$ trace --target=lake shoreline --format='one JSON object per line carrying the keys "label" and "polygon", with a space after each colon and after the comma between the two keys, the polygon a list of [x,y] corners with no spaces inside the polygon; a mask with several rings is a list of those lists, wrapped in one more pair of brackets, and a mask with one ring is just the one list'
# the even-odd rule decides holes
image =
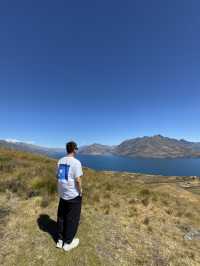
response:
{"label": "lake shoreline", "polygon": [[[99,155],[83,155],[77,154],[77,159],[79,159],[83,166],[93,169],[97,171],[111,171],[123,173],[123,172],[132,173],[151,175],[170,176],[200,176],[200,158],[191,159],[193,158],[186,159],[180,158],[182,159],[157,159],[153,158],[149,159],[145,158],[140,159],[132,158],[121,156],[113,156],[105,155],[107,156]],[[59,154],[61,155],[52,158],[57,159],[64,156],[63,154]]]}

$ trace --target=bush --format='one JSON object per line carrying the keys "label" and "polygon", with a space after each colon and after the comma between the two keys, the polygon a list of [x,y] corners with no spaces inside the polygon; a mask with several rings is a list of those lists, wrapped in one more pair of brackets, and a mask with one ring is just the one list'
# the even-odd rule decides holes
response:
{"label": "bush", "polygon": [[145,225],[149,225],[150,220],[148,219],[150,218],[146,217],[143,222]]}
{"label": "bush", "polygon": [[93,202],[100,202],[100,200],[99,193],[95,193],[92,197]]}
{"label": "bush", "polygon": [[47,177],[39,177],[41,178],[37,178],[33,179],[32,183],[31,184],[31,188],[34,190],[42,192],[46,191],[47,192],[51,194],[55,193],[57,190],[57,182],[55,178]]}
{"label": "bush", "polygon": [[11,161],[5,162],[0,161],[0,172],[10,173],[11,172],[15,169],[15,165],[14,162]]}
{"label": "bush", "polygon": [[27,199],[33,197],[38,196],[40,194],[39,191],[33,190],[29,190],[31,191],[27,191],[26,196]]}
{"label": "bush", "polygon": [[110,198],[111,198],[111,197],[110,193],[105,193],[104,196],[104,198],[108,198],[106,199]]}
{"label": "bush", "polygon": [[134,217],[132,216],[137,215],[137,208],[131,208],[128,215],[130,217]]}
{"label": "bush", "polygon": [[18,193],[16,194],[21,195],[26,191],[26,187],[25,184],[21,181],[17,179],[13,179],[13,180],[2,181],[0,184],[0,191],[3,191],[3,193],[6,189],[14,193]]}
{"label": "bush", "polygon": [[[169,208],[164,211],[169,215],[172,215],[173,213],[173,209]],[[177,216],[179,216],[178,214]],[[181,216],[181,215],[180,214],[180,216]]]}
{"label": "bush", "polygon": [[118,202],[114,202],[113,205],[113,207],[117,207],[116,208],[120,207],[120,203]]}
{"label": "bush", "polygon": [[133,204],[136,203],[136,199],[134,198],[130,199],[128,202],[129,204]]}
{"label": "bush", "polygon": [[46,208],[49,204],[50,202],[50,198],[48,194],[44,194],[41,201],[40,205],[42,208]]}
{"label": "bush", "polygon": [[151,193],[149,189],[143,189],[140,191],[140,195],[143,196],[150,196]]}
{"label": "bush", "polygon": [[153,192],[152,197],[152,201],[156,202],[157,200],[158,202],[158,195],[157,194]]}
{"label": "bush", "polygon": [[110,205],[107,203],[102,206],[104,213],[105,214],[109,214],[110,210]]}
{"label": "bush", "polygon": [[147,198],[142,199],[142,201],[141,201],[146,208],[149,204],[149,198],[145,197]]}
{"label": "bush", "polygon": [[0,163],[6,163],[10,161],[12,161],[12,157],[10,156],[5,155],[1,155],[0,159]]}
{"label": "bush", "polygon": [[105,190],[110,191],[112,190],[113,186],[112,185],[108,183],[109,184],[106,184]]}
{"label": "bush", "polygon": [[9,215],[10,211],[8,208],[0,208],[0,222],[7,216]]}

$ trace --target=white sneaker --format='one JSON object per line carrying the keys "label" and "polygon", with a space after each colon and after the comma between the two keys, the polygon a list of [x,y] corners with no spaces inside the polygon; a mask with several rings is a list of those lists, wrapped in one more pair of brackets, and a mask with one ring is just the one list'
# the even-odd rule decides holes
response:
{"label": "white sneaker", "polygon": [[68,251],[78,246],[79,242],[79,239],[78,238],[74,238],[70,244],[64,243],[63,248],[65,251]]}
{"label": "white sneaker", "polygon": [[61,240],[59,239],[56,245],[57,248],[62,248],[63,246],[63,240]]}

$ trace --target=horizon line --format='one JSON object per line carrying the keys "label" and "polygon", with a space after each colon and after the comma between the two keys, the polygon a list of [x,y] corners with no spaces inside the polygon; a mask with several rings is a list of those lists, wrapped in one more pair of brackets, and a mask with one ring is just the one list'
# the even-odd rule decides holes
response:
{"label": "horizon line", "polygon": [[[168,136],[166,136],[162,134],[156,134],[152,135],[145,135],[133,137],[127,138],[123,140],[117,144],[105,144],[97,142],[93,142],[89,144],[80,145],[79,147],[94,145],[94,144],[97,145],[114,146],[116,146],[125,141],[138,138],[150,137],[154,137],[159,136],[166,138],[175,139],[180,141],[181,140],[185,140],[185,141],[197,143],[200,142],[200,141],[196,140],[189,140],[188,138],[184,138],[184,137],[179,138]],[[18,143],[24,143],[24,144],[36,146],[45,148],[54,149],[65,149],[65,147],[58,146],[51,146],[40,144],[38,144],[34,141],[19,140],[19,139],[10,138],[2,139],[4,138],[0,139],[0,140],[5,141],[9,143],[17,144]],[[78,142],[77,140],[76,142]],[[65,144],[63,145],[65,146]]]}

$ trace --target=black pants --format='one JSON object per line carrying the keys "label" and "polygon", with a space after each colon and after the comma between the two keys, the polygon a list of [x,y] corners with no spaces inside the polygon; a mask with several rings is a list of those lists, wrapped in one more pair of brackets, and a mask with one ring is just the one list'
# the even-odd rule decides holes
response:
{"label": "black pants", "polygon": [[82,196],[79,195],[73,199],[67,200],[60,198],[58,207],[57,216],[57,225],[58,239],[60,239],[69,244],[73,239],[77,231],[80,219],[81,210],[82,202]]}

